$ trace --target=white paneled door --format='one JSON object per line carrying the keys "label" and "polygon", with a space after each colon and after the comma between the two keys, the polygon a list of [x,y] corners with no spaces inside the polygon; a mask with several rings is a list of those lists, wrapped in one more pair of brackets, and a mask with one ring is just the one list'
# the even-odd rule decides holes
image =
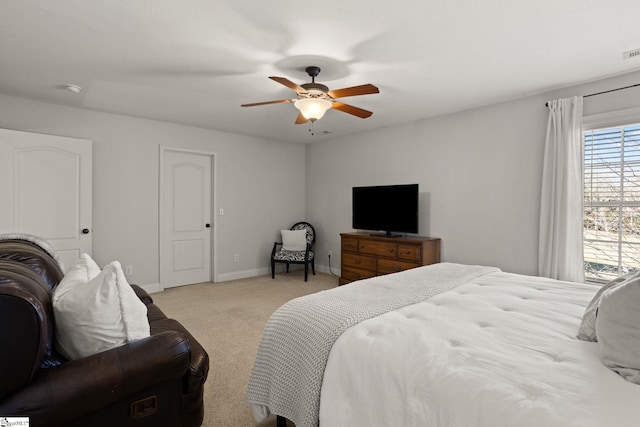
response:
{"label": "white paneled door", "polygon": [[211,277],[211,241],[212,233],[211,210],[211,171],[212,157],[208,155],[170,150],[162,150],[162,172],[161,197],[162,201],[161,216],[161,256],[162,286],[165,288],[210,281]]}
{"label": "white paneled door", "polygon": [[91,255],[92,243],[91,226],[92,216],[92,142],[87,140],[3,129],[0,129],[0,196],[3,206],[0,212],[0,233],[26,233],[46,239],[57,252],[66,268],[72,267],[83,251]]}

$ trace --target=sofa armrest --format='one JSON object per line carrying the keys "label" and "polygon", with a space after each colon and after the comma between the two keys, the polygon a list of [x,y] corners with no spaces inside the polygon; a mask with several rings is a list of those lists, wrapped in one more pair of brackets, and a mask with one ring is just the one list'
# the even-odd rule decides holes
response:
{"label": "sofa armrest", "polygon": [[195,390],[201,389],[208,376],[209,364],[209,357],[205,350],[202,346],[183,325],[174,319],[165,318],[150,323],[150,327],[152,336],[156,334],[163,333],[167,331],[173,331],[181,333],[185,337],[191,348],[191,358],[189,366],[189,374],[185,376],[184,392],[189,393]]}
{"label": "sofa armrest", "polygon": [[187,340],[182,333],[167,331],[84,358],[68,362],[55,368],[42,369],[29,385],[19,390],[0,403],[0,414],[29,416],[33,419],[37,419],[41,425],[64,425],[123,399],[132,394],[161,383],[175,381],[178,387],[182,388],[182,377],[189,368],[191,351]]}
{"label": "sofa armrest", "polygon": [[153,304],[153,300],[151,296],[142,288],[139,286],[135,284],[130,284],[131,287],[134,291],[138,297],[144,304],[148,306],[148,305]]}

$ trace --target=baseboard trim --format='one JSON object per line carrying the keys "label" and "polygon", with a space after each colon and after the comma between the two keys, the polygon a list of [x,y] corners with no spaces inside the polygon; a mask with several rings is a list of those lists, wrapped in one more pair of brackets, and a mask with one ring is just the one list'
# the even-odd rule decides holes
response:
{"label": "baseboard trim", "polygon": [[[271,274],[269,266],[264,268],[254,269],[222,274],[218,275],[216,282],[222,282],[242,279],[264,275]],[[328,274],[334,273],[333,274],[339,277],[341,274],[340,270],[331,269],[331,271],[328,266],[320,265],[315,265],[315,271]],[[284,264],[276,266],[276,274],[284,273],[285,269]],[[289,270],[300,269],[304,267],[300,265],[291,265]],[[310,270],[308,274],[312,274]]]}
{"label": "baseboard trim", "polygon": [[262,275],[269,274],[269,268],[261,268],[257,269],[247,270],[229,273],[221,274],[217,276],[216,282],[222,282],[260,276]]}
{"label": "baseboard trim", "polygon": [[[227,273],[218,275],[216,282],[221,282],[237,280],[270,274],[270,267],[263,268]],[[165,291],[160,283],[151,283],[153,284],[138,285],[149,294],[161,292]],[[332,274],[336,276],[341,276],[341,271],[338,269],[331,269],[327,266],[323,265],[316,265],[315,268],[317,272]],[[276,274],[284,272],[284,267],[277,266]],[[290,270],[303,267],[295,265],[297,266],[292,265]]]}
{"label": "baseboard trim", "polygon": [[341,270],[339,269],[331,268],[330,270],[329,266],[321,265],[316,265],[316,271],[328,274],[332,274],[337,276],[341,276]]}

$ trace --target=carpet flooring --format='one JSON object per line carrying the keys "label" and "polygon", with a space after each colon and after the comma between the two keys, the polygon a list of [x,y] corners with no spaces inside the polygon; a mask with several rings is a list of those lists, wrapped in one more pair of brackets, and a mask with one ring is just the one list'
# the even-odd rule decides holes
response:
{"label": "carpet flooring", "polygon": [[[321,273],[309,275],[308,282],[304,282],[303,270],[293,270],[289,273],[277,273],[274,280],[269,275],[218,283],[204,283],[168,289],[151,295],[155,302],[166,315],[181,322],[204,347],[210,357],[210,368],[204,391],[205,411],[203,427],[245,427],[256,426],[249,407],[244,398],[249,378],[263,329],[271,314],[284,303],[294,298],[338,286],[338,278],[332,275]],[[275,427],[275,416],[257,425],[259,427]]]}

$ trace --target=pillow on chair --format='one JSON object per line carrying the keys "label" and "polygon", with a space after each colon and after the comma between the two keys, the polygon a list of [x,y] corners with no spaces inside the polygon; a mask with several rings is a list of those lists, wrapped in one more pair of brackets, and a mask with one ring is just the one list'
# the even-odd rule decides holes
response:
{"label": "pillow on chair", "polygon": [[307,234],[306,230],[281,230],[282,239],[283,245],[283,249],[290,251],[305,251],[307,244]]}

